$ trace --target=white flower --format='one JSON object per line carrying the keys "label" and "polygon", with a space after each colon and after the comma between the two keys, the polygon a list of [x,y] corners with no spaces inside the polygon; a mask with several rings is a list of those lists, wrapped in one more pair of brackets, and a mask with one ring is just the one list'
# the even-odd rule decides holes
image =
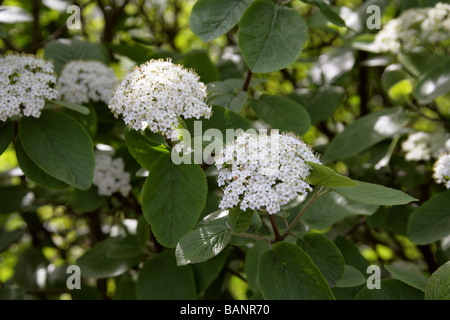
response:
{"label": "white flower", "polygon": [[140,130],[148,126],[152,132],[160,132],[170,139],[173,130],[177,128],[179,124],[178,117],[191,118],[210,117],[213,109],[205,103],[206,97],[206,86],[199,80],[199,76],[192,71],[186,69],[180,65],[173,64],[170,60],[152,60],[131,70],[115,91],[114,95],[110,102],[109,107],[116,117],[122,115],[124,122],[135,130]]}
{"label": "white flower", "polygon": [[5,121],[9,118],[22,115],[27,116],[39,117],[47,99],[49,100],[57,98],[57,92],[54,88],[56,81],[52,62],[43,60],[33,55],[15,54],[0,57],[0,120]]}
{"label": "white flower", "polygon": [[408,137],[402,144],[402,150],[406,152],[405,155],[405,159],[408,161],[418,161],[423,160],[427,161],[431,159],[431,152],[429,144],[430,139],[431,135],[427,133],[419,131],[411,134]]}
{"label": "white flower", "polygon": [[428,45],[435,45],[447,40],[449,40],[450,28],[450,4],[438,3],[434,7],[428,8],[415,8],[404,11],[400,16],[394,19],[390,20],[376,36],[374,43],[376,50],[380,52],[384,52],[399,53],[402,49],[406,51],[413,52],[419,51]]}
{"label": "white flower", "polygon": [[305,195],[312,190],[306,179],[311,168],[305,161],[320,163],[318,159],[309,146],[298,137],[292,134],[273,134],[269,135],[265,133],[253,134],[243,132],[233,141],[225,146],[215,159],[216,166],[219,171],[218,180],[219,186],[225,186],[222,199],[219,205],[221,209],[231,208],[239,205],[240,209],[265,210],[270,214],[274,214],[280,211],[281,207],[300,195]]}
{"label": "white flower", "polygon": [[62,70],[57,83],[57,87],[60,99],[72,103],[80,104],[89,102],[89,100],[94,101],[101,101],[108,103],[112,96],[113,91],[118,82],[118,81],[113,70],[102,63],[97,61],[91,61],[75,60],[67,63]]}
{"label": "white flower", "polygon": [[123,196],[127,196],[131,190],[130,179],[130,173],[124,171],[124,163],[122,158],[117,158],[113,159],[112,156],[105,153],[96,152],[95,159],[95,166],[93,184],[97,186],[99,195],[111,196],[114,192],[120,192]]}
{"label": "white flower", "polygon": [[433,172],[434,170],[433,176],[435,180],[437,183],[444,184],[447,189],[450,189],[450,153],[444,153],[440,155],[438,159],[435,163],[433,167]]}

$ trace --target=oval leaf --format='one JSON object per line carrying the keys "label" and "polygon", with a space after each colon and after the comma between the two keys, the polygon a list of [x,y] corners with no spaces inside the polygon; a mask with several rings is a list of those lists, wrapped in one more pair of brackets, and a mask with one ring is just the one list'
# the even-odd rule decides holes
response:
{"label": "oval leaf", "polygon": [[207,185],[205,174],[199,165],[190,165],[186,164],[174,165],[169,154],[162,154],[155,162],[152,166],[144,186],[142,196],[144,216],[150,224],[157,240],[163,245],[167,247],[175,247],[179,240],[194,227],[206,203]]}
{"label": "oval leaf", "polygon": [[194,276],[193,272],[190,266],[185,266],[181,267],[177,266],[175,261],[174,252],[171,250],[162,253],[146,261],[142,269],[140,270],[136,285],[136,294],[138,299],[143,300],[192,300],[196,299],[196,292]]}
{"label": "oval leaf", "polygon": [[272,250],[265,252],[261,257],[258,266],[258,284],[265,299],[274,300],[309,300],[314,299],[333,300],[334,297],[325,279],[308,254],[304,252],[301,248],[291,243],[283,242],[279,242],[273,245]]}
{"label": "oval leaf", "polygon": [[239,233],[243,232],[249,227],[253,217],[254,211],[250,210],[244,210],[246,211],[241,210],[239,207],[235,207],[231,209],[229,209],[229,223],[234,233]]}
{"label": "oval leaf", "polygon": [[197,263],[205,261],[219,254],[223,250],[230,240],[231,234],[225,226],[221,225],[212,225],[193,230],[181,238],[176,248],[176,257],[178,265],[185,265],[191,263]]}
{"label": "oval leaf", "polygon": [[444,59],[444,62],[437,64],[419,78],[413,91],[413,95],[418,99],[419,103],[425,104],[432,102],[436,98],[450,91],[450,59]]}
{"label": "oval leaf", "polygon": [[263,95],[257,100],[253,99],[250,104],[255,113],[265,122],[269,124],[274,128],[278,129],[281,131],[292,131],[299,135],[305,134],[309,129],[311,122],[308,112],[301,105],[290,99],[271,95]]}
{"label": "oval leaf", "polygon": [[330,287],[334,287],[337,282],[342,279],[345,271],[345,262],[341,253],[335,244],[324,235],[317,233],[308,233],[303,236],[304,237],[297,240],[297,244],[311,257],[313,261],[327,281]]}
{"label": "oval leaf", "polygon": [[333,170],[323,165],[308,161],[305,162],[312,167],[312,169],[308,178],[311,182],[311,184],[332,187],[350,187],[357,186],[358,183],[351,179],[347,177],[341,175],[337,173]]}
{"label": "oval leaf", "polygon": [[294,9],[283,6],[279,6],[268,0],[257,0],[251,4],[241,19],[238,32],[238,42],[245,61],[252,72],[261,73],[277,71],[286,67],[295,62],[302,50],[308,35],[306,22]]}
{"label": "oval leaf", "polygon": [[425,300],[450,300],[450,285],[449,287],[450,279],[450,261],[443,265],[436,271],[432,274],[427,284],[425,292]]}
{"label": "oval leaf", "polygon": [[450,191],[445,191],[434,196],[427,201],[420,207],[413,211],[407,225],[407,234],[408,238],[415,243],[421,245],[428,244],[438,240],[450,234],[450,217],[449,213],[450,203]]}
{"label": "oval leaf", "polygon": [[205,42],[211,41],[224,34],[237,24],[246,10],[253,0],[199,0],[193,7],[189,18],[190,30]]}
{"label": "oval leaf", "polygon": [[376,184],[369,183],[360,181],[357,181],[358,185],[354,187],[332,187],[333,190],[352,200],[367,204],[378,205],[402,205],[414,201],[418,200],[401,191]]}
{"label": "oval leaf", "polygon": [[392,265],[385,265],[384,267],[398,279],[403,282],[407,284],[424,292],[425,292],[426,287],[427,285],[428,279],[422,275],[416,272],[402,268]]}
{"label": "oval leaf", "polygon": [[381,289],[372,289],[372,290],[367,287],[365,287],[356,295],[355,300],[424,300],[424,294],[423,292],[404,283],[398,280],[394,279],[386,279],[380,281]]}
{"label": "oval leaf", "polygon": [[45,109],[39,118],[23,117],[19,120],[19,131],[23,148],[31,159],[44,171],[55,178],[82,190],[86,190],[90,187],[92,183],[95,164],[94,155],[93,144],[88,134],[82,126],[75,120],[69,116],[62,113],[47,109]]}
{"label": "oval leaf", "polygon": [[357,269],[349,265],[345,265],[345,272],[341,280],[338,281],[335,286],[336,287],[342,288],[355,287],[362,285],[366,283],[366,279],[362,273]]}

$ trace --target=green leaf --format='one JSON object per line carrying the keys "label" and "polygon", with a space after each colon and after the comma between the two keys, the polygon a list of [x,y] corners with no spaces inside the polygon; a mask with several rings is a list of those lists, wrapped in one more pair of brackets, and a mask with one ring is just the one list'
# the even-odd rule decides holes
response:
{"label": "green leaf", "polygon": [[321,157],[321,161],[326,163],[344,159],[357,154],[382,141],[398,134],[402,131],[408,120],[408,118],[403,111],[402,107],[395,107],[371,113],[356,120],[348,126],[332,140]]}
{"label": "green leaf", "polygon": [[260,96],[258,100],[252,99],[250,103],[251,107],[260,118],[265,122],[269,124],[274,128],[278,129],[281,131],[292,131],[299,135],[305,134],[309,129],[311,122],[308,112],[300,105],[291,99],[270,95],[263,94],[265,95]]}
{"label": "green leaf", "polygon": [[126,245],[137,246],[135,237],[122,238],[118,237],[114,238],[109,238],[96,244],[75,262],[80,267],[83,277],[92,278],[105,278],[119,276],[140,262],[142,257],[140,255],[124,258],[115,258],[110,256],[111,251],[113,251]]}
{"label": "green leaf", "polygon": [[[227,133],[227,129],[239,129],[246,130],[251,128],[251,126],[246,119],[241,116],[237,113],[221,106],[215,105],[212,108],[213,113],[210,119],[206,119],[202,118],[201,120],[191,119],[185,119],[185,122],[190,133],[195,137],[204,134],[207,130],[211,129],[215,129],[220,131],[223,137],[230,139],[230,141],[234,139],[234,137],[228,137],[226,133]],[[201,131],[200,128],[196,128],[196,121],[198,126],[200,120],[201,122]],[[229,141],[223,141],[224,144]]]}
{"label": "green leaf", "polygon": [[335,286],[339,288],[343,288],[356,287],[362,285],[366,283],[366,279],[362,273],[357,269],[349,265],[345,265],[345,271],[344,275],[341,280],[338,281]]}
{"label": "green leaf", "polygon": [[108,43],[104,43],[105,46],[110,49],[116,54],[127,57],[136,62],[137,65],[143,64],[151,59],[154,54],[149,47],[142,45],[138,43],[130,44],[126,44],[122,43],[118,44]]}
{"label": "green leaf", "polygon": [[378,206],[366,204],[351,200],[335,192],[331,192],[322,196],[312,204],[304,214],[302,220],[312,228],[320,230],[330,227],[336,222],[349,216],[360,215],[370,216],[377,210]]}
{"label": "green leaf", "polygon": [[176,257],[178,265],[185,265],[191,263],[197,263],[205,261],[219,254],[226,246],[230,240],[231,234],[229,230],[224,225],[212,225],[210,226],[205,226],[191,231],[181,238],[176,248]]}
{"label": "green leaf", "polygon": [[3,39],[7,37],[7,32],[3,26],[1,24],[0,26],[0,38],[2,38]]}
{"label": "green leaf", "polygon": [[59,74],[66,63],[72,60],[96,60],[105,63],[109,62],[107,52],[103,46],[98,43],[94,43],[77,39],[59,39],[48,43],[44,47],[44,58],[48,60],[52,59],[54,63],[56,73]]}
{"label": "green leaf", "polygon": [[28,155],[23,148],[19,135],[16,140],[15,145],[16,156],[18,161],[19,166],[26,176],[27,178],[48,189],[61,190],[69,188],[70,186],[62,181],[57,179],[52,176],[48,174],[37,165]]}
{"label": "green leaf", "polygon": [[194,227],[206,203],[207,185],[205,174],[199,165],[189,164],[174,165],[169,154],[163,154],[156,160],[151,168],[143,188],[142,199],[144,216],[150,224],[157,240],[163,245],[167,247],[175,247],[179,240]]}
{"label": "green leaf", "polygon": [[71,195],[69,202],[73,209],[77,210],[81,212],[91,212],[97,209],[102,205],[106,198],[106,197],[98,194],[98,189],[94,186],[90,186],[92,187],[85,191],[77,189],[74,189]]}
{"label": "green leaf", "polygon": [[427,286],[428,278],[424,277],[422,274],[393,265],[385,265],[384,267],[398,279],[403,282],[407,284],[424,292],[425,292],[426,286]]}
{"label": "green leaf", "polygon": [[245,61],[252,72],[257,73],[261,73],[277,71],[286,67],[296,61],[302,50],[308,36],[306,23],[302,17],[293,9],[285,6],[279,6],[268,0],[258,0],[253,2],[244,14],[240,22],[238,33],[238,43]]}
{"label": "green leaf", "polygon": [[421,245],[432,243],[450,234],[450,216],[449,212],[450,204],[450,191],[446,191],[435,195],[419,207],[413,211],[408,222],[407,229],[407,234],[408,238],[415,243]]}
{"label": "green leaf", "polygon": [[0,214],[6,214],[11,213],[17,211],[21,211],[22,206],[22,202],[24,198],[28,193],[28,191],[20,186],[0,186],[0,204],[1,202],[0,210]]}
{"label": "green leaf", "polygon": [[270,300],[310,300],[314,299],[329,300],[333,300],[334,297],[326,281],[313,261],[301,248],[291,243],[283,242],[279,242],[273,245],[272,250],[265,252],[261,257],[258,266],[258,283],[264,298]]}
{"label": "green leaf", "polygon": [[69,116],[62,113],[47,109],[45,109],[39,118],[23,117],[19,120],[19,131],[23,148],[31,159],[44,171],[55,178],[82,190],[87,190],[92,184],[95,162],[94,157],[93,144],[88,134],[83,127],[79,123]]}
{"label": "green leaf", "polygon": [[291,99],[299,103],[306,108],[310,116],[312,125],[315,125],[329,117],[340,105],[344,101],[345,91],[342,87],[334,86],[329,86],[325,87],[321,86],[317,90],[307,89],[296,90],[296,91],[288,96]]}
{"label": "green leaf", "polygon": [[246,10],[253,0],[199,0],[193,7],[189,18],[190,30],[205,42],[209,42],[226,33],[237,24]]}
{"label": "green leaf", "polygon": [[425,300],[450,300],[450,285],[449,287],[450,279],[450,261],[444,264],[435,271],[431,276],[427,284],[425,291]]}
{"label": "green leaf", "polygon": [[231,209],[229,209],[229,223],[233,232],[238,233],[244,232],[250,225],[254,212],[255,211],[249,210],[242,211],[239,207],[235,207]]}
{"label": "green leaf", "polygon": [[150,229],[148,223],[143,215],[140,215],[138,219],[137,229],[136,234],[138,244],[142,250],[146,249],[148,247],[150,238]]}
{"label": "green leaf", "polygon": [[376,184],[369,183],[360,181],[357,181],[358,185],[354,187],[332,187],[333,190],[352,200],[367,204],[378,205],[401,205],[409,203],[418,200],[401,191]]}
{"label": "green leaf", "polygon": [[429,52],[400,52],[397,56],[399,61],[405,69],[411,73],[415,77],[419,77],[424,74],[428,71],[434,66],[442,62],[443,56],[441,55],[432,54]]}
{"label": "green leaf", "polygon": [[355,245],[345,238],[339,235],[334,241],[336,245],[339,249],[343,256],[346,264],[354,267],[364,274],[366,273],[369,263],[362,255],[359,250]]}
{"label": "green leaf", "polygon": [[424,300],[424,294],[423,292],[404,283],[398,280],[394,279],[385,279],[380,281],[381,289],[372,289],[372,290],[367,287],[365,287],[356,295],[355,300]]}
{"label": "green leaf", "polygon": [[269,250],[268,244],[262,242],[256,241],[247,254],[245,259],[245,263],[244,267],[248,284],[250,288],[254,293],[259,292],[260,288],[259,287],[257,275],[258,271],[258,263],[261,257],[265,252]]}
{"label": "green leaf", "polygon": [[140,256],[141,251],[139,247],[136,241],[136,243],[130,241],[130,243],[118,244],[114,246],[112,246],[106,250],[106,256],[107,258],[118,259],[131,259]]}
{"label": "green leaf", "polygon": [[341,175],[337,173],[332,169],[320,164],[308,161],[305,162],[312,167],[312,169],[308,178],[313,185],[318,185],[330,187],[351,187],[356,186],[359,184],[351,179],[347,177]]}
{"label": "green leaf", "polygon": [[200,76],[200,80],[204,83],[209,83],[214,81],[218,81],[220,78],[220,73],[217,67],[211,60],[207,52],[205,51],[191,51],[185,55],[179,60],[177,62],[183,65],[187,68],[191,68]]}
{"label": "green leaf", "polygon": [[201,263],[192,264],[192,268],[194,272],[196,281],[196,288],[198,293],[201,293],[208,288],[211,284],[219,275],[222,271],[226,262],[230,252],[229,247],[223,250],[216,256],[208,260]]}
{"label": "green leaf", "polygon": [[[257,211],[255,211],[252,216],[250,222],[250,224],[247,229],[244,230],[245,233],[250,234],[257,235],[262,226],[262,221]],[[230,240],[230,244],[234,246],[242,246],[247,244],[253,241],[252,239],[245,237],[239,236],[239,234],[233,234]]]}
{"label": "green leaf", "polygon": [[144,131],[137,131],[129,127],[126,127],[124,132],[125,140],[128,149],[130,153],[136,160],[144,169],[149,170],[155,161],[160,155],[164,153],[168,154],[169,152],[167,148],[159,143],[151,139],[149,128]]}
{"label": "green leaf", "polygon": [[312,4],[319,8],[319,9],[325,18],[337,26],[341,27],[345,27],[346,25],[344,20],[340,17],[338,13],[334,11],[331,7],[322,0],[301,0],[306,3]]}
{"label": "green leaf", "polygon": [[0,227],[0,253],[7,249],[12,244],[17,241],[22,237],[24,233],[22,229],[16,229],[12,231],[5,231],[4,229]]}
{"label": "green leaf", "polygon": [[208,100],[209,104],[222,106],[235,112],[239,112],[243,108],[247,101],[248,97],[248,93],[243,91],[235,85],[235,81],[229,79],[224,81],[219,81],[208,83]]}
{"label": "green leaf", "polygon": [[173,250],[169,250],[162,253],[147,260],[139,273],[136,285],[136,295],[139,300],[196,300],[196,292],[194,275],[190,266],[179,267],[176,263]]}
{"label": "green leaf", "polygon": [[12,140],[14,133],[14,124],[11,122],[7,122],[3,123],[0,123],[0,156],[7,149]]}
{"label": "green leaf", "polygon": [[432,102],[436,98],[445,94],[450,91],[450,59],[444,59],[444,61],[434,66],[429,70],[425,73],[420,76],[413,90],[413,94],[421,104],[426,104]]}
{"label": "green leaf", "polygon": [[136,286],[130,275],[127,274],[123,274],[115,280],[116,288],[114,292],[114,300],[137,300],[136,293]]}
{"label": "green leaf", "polygon": [[89,108],[85,107],[81,105],[76,104],[62,101],[52,100],[51,102],[69,109],[80,113],[84,115],[88,115],[90,112]]}
{"label": "green leaf", "polygon": [[345,265],[344,258],[335,244],[324,235],[317,233],[306,233],[303,237],[297,240],[297,244],[309,255],[324,277],[327,281],[330,287],[334,287],[337,282],[342,279],[345,271]]}

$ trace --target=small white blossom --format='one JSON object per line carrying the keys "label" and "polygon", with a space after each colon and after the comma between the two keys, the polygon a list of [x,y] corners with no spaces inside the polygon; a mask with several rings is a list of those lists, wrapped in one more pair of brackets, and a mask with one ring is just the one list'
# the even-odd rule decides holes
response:
{"label": "small white blossom", "polygon": [[438,3],[434,7],[428,8],[413,8],[405,11],[398,17],[389,21],[377,35],[374,42],[374,46],[378,52],[390,52],[396,54],[402,50],[410,52],[416,52],[421,50],[428,45],[435,45],[445,41],[449,40],[450,28],[450,4]]}
{"label": "small white blossom", "polygon": [[433,167],[433,172],[434,170],[433,176],[436,182],[440,184],[444,184],[447,189],[450,189],[450,153],[442,153],[439,157],[437,161],[435,163]]}
{"label": "small white blossom", "polygon": [[39,117],[44,106],[46,99],[50,100],[57,98],[57,92],[54,88],[56,81],[56,77],[52,62],[43,60],[33,55],[15,54],[0,57],[0,120],[5,121],[9,118],[22,115],[27,116]]}
{"label": "small white blossom", "polygon": [[405,153],[405,159],[408,161],[418,161],[422,160],[427,161],[431,159],[431,152],[429,144],[430,138],[431,135],[427,133],[419,131],[411,134],[408,137],[402,144],[402,149]]}
{"label": "small white blossom", "polygon": [[93,184],[97,186],[99,195],[111,196],[114,192],[120,192],[123,196],[127,196],[131,190],[130,177],[130,173],[124,171],[124,163],[122,158],[117,158],[113,159],[111,155],[104,153],[96,152],[95,159],[95,166]]}
{"label": "small white blossom", "polygon": [[102,63],[97,61],[91,61],[75,60],[67,63],[63,68],[57,83],[57,87],[60,99],[71,103],[82,104],[91,101],[101,101],[108,103],[112,96],[114,88],[118,83],[118,81],[113,70]]}
{"label": "small white blossom", "polygon": [[206,86],[199,81],[199,77],[195,72],[186,69],[180,65],[173,64],[170,60],[161,60],[152,60],[131,70],[116,89],[113,97],[109,103],[109,107],[116,117],[122,115],[124,122],[135,130],[139,130],[148,126],[152,132],[160,132],[170,139],[173,131],[179,124],[178,117],[191,118],[210,117],[213,109],[206,104]]}
{"label": "small white blossom", "polygon": [[311,168],[305,161],[320,163],[318,159],[309,146],[298,137],[292,134],[273,134],[269,135],[264,133],[252,134],[244,132],[233,141],[224,147],[215,159],[216,166],[219,171],[218,180],[219,186],[225,186],[222,199],[219,205],[221,209],[231,208],[239,205],[240,209],[265,210],[270,214],[274,214],[280,211],[281,207],[300,195],[305,195],[312,190],[306,179]]}

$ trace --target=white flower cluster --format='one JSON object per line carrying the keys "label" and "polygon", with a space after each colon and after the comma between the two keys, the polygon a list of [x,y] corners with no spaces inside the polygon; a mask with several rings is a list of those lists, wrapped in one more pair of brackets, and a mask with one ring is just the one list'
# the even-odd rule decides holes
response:
{"label": "white flower cluster", "polygon": [[422,50],[427,45],[434,45],[450,39],[450,4],[442,3],[437,3],[433,8],[415,8],[404,11],[400,16],[389,21],[377,35],[374,42],[374,46],[378,52],[390,52],[396,54],[402,49],[406,51],[413,52]]}
{"label": "white flower cluster", "polygon": [[213,109],[205,103],[206,97],[206,86],[199,80],[199,76],[195,73],[171,62],[171,60],[152,60],[131,70],[115,91],[114,95],[110,102],[109,107],[116,117],[122,115],[124,122],[135,130],[139,130],[148,126],[152,132],[160,132],[170,139],[173,130],[177,128],[179,124],[178,117],[191,118],[210,117]]}
{"label": "white flower cluster", "polygon": [[305,161],[320,163],[318,159],[309,146],[298,137],[292,134],[274,134],[273,131],[270,135],[266,133],[252,134],[244,132],[233,141],[225,146],[215,158],[215,164],[219,171],[218,180],[219,187],[225,185],[223,197],[219,205],[222,210],[239,205],[241,210],[249,208],[253,210],[265,210],[270,214],[274,214],[280,211],[281,207],[300,195],[305,195],[312,190],[306,179],[311,168]]}
{"label": "white flower cluster", "polygon": [[102,63],[97,61],[91,61],[75,60],[67,63],[62,70],[62,71],[57,83],[57,87],[60,99],[71,103],[80,104],[89,102],[89,100],[94,101],[102,101],[108,104],[112,96],[115,87],[118,83],[118,81],[113,70]]}
{"label": "white flower cluster", "polygon": [[402,149],[405,153],[405,159],[408,161],[427,161],[433,158],[437,158],[440,154],[445,152],[450,151],[450,140],[448,134],[442,133],[434,133],[432,134],[420,131],[416,131],[418,132],[411,133],[405,141],[401,144]]}
{"label": "white flower cluster", "polygon": [[433,176],[437,183],[444,184],[448,190],[449,188],[450,190],[450,153],[442,153],[439,157],[437,161],[435,163],[433,167]]}
{"label": "white flower cluster", "polygon": [[123,196],[127,196],[131,190],[130,179],[130,173],[124,171],[124,163],[122,158],[117,158],[113,159],[111,155],[103,153],[96,152],[95,159],[95,166],[93,184],[97,186],[99,195],[109,196],[116,192],[120,192]]}
{"label": "white flower cluster", "polygon": [[405,159],[408,161],[418,161],[422,160],[427,161],[431,159],[431,152],[429,144],[430,136],[432,135],[421,131],[419,131],[409,135],[407,139],[402,143],[402,149],[405,153]]}
{"label": "white flower cluster", "polygon": [[9,118],[22,115],[27,116],[39,117],[47,99],[56,99],[58,93],[54,88],[56,81],[53,65],[50,61],[46,61],[32,55],[13,54],[0,57],[0,120],[5,121]]}

